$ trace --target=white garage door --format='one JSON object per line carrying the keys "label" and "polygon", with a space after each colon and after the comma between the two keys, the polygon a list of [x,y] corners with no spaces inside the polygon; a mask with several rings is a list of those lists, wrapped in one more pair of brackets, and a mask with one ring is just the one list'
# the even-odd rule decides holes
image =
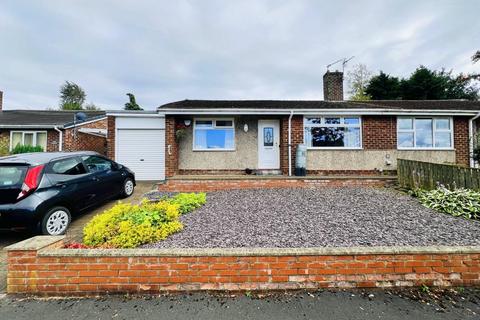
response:
{"label": "white garage door", "polygon": [[165,180],[165,129],[117,129],[116,144],[116,161],[121,164],[126,166],[134,172],[137,180]]}

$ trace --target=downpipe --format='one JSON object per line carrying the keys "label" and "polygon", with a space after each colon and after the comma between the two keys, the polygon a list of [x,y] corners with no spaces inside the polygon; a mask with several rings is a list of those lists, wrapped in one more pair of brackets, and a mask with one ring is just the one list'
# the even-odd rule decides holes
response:
{"label": "downpipe", "polygon": [[[58,150],[59,152],[63,151],[63,131],[61,131],[56,125],[54,128],[55,132],[56,130],[59,134],[59,145]],[[46,149],[45,152],[47,151]]]}
{"label": "downpipe", "polygon": [[469,153],[470,167],[472,168],[476,167],[475,164],[475,162],[473,158],[474,144],[474,143],[473,122],[480,117],[480,113],[477,114],[477,115],[470,119],[469,120]]}

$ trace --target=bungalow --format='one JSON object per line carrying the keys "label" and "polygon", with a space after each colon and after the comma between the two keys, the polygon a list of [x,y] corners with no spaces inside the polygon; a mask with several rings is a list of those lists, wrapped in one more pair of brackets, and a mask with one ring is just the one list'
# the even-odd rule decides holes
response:
{"label": "bungalow", "polygon": [[2,110],[2,95],[0,91],[0,156],[13,150],[16,145],[26,145],[41,146],[43,150],[51,152],[58,151],[72,151],[87,150],[96,151],[102,154],[106,154],[107,117],[104,111],[82,111],[82,117],[75,117],[79,112],[71,111],[27,110]]}
{"label": "bungalow", "polygon": [[433,101],[343,101],[343,74],[339,72],[327,72],[324,76],[324,91],[325,101],[211,100],[186,100],[169,103],[159,107],[157,111],[165,116],[165,176],[201,174],[243,174],[252,172],[274,174],[292,175],[295,166],[296,148],[300,143],[306,146],[306,164],[307,174],[319,175],[344,174],[371,174],[395,171],[398,158],[443,163],[454,163],[467,166],[473,164],[470,158],[471,141],[480,109],[480,101],[449,100]]}

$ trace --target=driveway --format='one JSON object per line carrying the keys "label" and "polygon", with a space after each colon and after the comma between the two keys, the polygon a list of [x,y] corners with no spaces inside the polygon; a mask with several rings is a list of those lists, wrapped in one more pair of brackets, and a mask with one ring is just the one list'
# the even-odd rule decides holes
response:
{"label": "driveway", "polygon": [[[82,242],[82,230],[86,223],[94,216],[112,207],[119,200],[115,199],[104,204],[85,214],[75,218],[67,232],[67,239],[73,241]],[[6,289],[6,252],[4,248],[9,245],[23,240],[32,236],[30,234],[9,232],[2,232],[0,235],[0,293]],[[152,190],[155,186],[155,182],[138,182],[134,194],[130,197],[121,201],[129,201],[133,203],[140,202],[144,194]]]}
{"label": "driveway", "polygon": [[462,319],[478,319],[480,311],[479,302],[479,292],[474,289],[465,289],[461,293],[450,290],[423,293],[416,289],[394,291],[386,290],[352,291],[346,290],[339,291],[297,292],[279,293],[268,295],[241,294],[224,296],[202,293],[150,296],[139,297],[131,296],[107,296],[99,298],[77,299],[20,299],[12,297],[0,298],[0,319],[18,320],[23,319],[48,319],[52,320],[75,319],[191,319],[199,320],[204,319],[263,319],[268,320],[291,319],[334,319],[338,320],[357,319],[386,319],[390,320],[405,319],[439,320]]}

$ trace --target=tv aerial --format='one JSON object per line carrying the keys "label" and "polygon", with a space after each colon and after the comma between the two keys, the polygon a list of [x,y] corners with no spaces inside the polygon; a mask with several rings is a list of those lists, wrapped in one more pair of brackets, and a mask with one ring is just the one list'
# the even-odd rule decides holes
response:
{"label": "tv aerial", "polygon": [[331,63],[326,66],[327,67],[327,71],[329,71],[329,69],[331,66],[341,62],[342,64],[342,72],[344,72],[345,67],[347,63],[355,57],[356,56],[351,56],[351,57],[347,59],[348,58],[343,58],[335,61]]}

